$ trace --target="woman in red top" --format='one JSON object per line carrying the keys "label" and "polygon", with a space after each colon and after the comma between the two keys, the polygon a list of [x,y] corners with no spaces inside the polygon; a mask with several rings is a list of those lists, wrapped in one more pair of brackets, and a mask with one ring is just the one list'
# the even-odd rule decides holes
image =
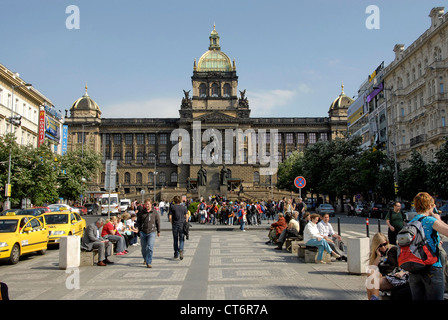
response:
{"label": "woman in red top", "polygon": [[106,224],[103,226],[101,236],[106,239],[116,244],[114,252],[115,250],[116,255],[123,255],[129,253],[126,249],[126,244],[125,240],[120,234],[117,230],[117,228],[118,220],[116,216],[112,216],[111,218],[107,220]]}

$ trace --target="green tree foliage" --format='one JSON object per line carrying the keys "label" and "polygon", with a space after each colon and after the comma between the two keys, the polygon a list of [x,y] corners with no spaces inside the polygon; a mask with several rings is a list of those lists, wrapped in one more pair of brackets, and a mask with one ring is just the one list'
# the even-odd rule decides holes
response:
{"label": "green tree foliage", "polygon": [[[101,159],[100,155],[88,150],[84,152],[83,158],[80,151],[70,152],[63,156],[55,154],[51,151],[50,147],[44,144],[37,148],[27,145],[18,145],[13,134],[8,134],[0,137],[0,201],[6,201],[5,189],[8,179],[9,155],[11,151],[11,171],[10,180],[12,188],[10,200],[12,206],[16,207],[20,206],[22,199],[30,199],[32,204],[37,205],[41,205],[45,203],[53,203],[60,197],[73,200],[79,199],[80,194],[84,193],[86,188],[86,183],[83,182],[83,177],[87,182],[92,180],[98,173],[101,167]],[[66,174],[61,174],[64,168]]]}

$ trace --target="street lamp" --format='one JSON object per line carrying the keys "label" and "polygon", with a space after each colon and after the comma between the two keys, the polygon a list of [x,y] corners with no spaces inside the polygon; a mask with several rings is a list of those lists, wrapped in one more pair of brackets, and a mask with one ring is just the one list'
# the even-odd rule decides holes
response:
{"label": "street lamp", "polygon": [[[391,111],[391,117],[393,120],[393,141],[389,143],[394,146],[394,151],[393,149],[394,159],[394,189],[396,196],[396,200],[400,200],[400,198],[397,193],[398,189],[398,169],[397,154],[396,127],[396,122],[395,118],[394,113],[395,112]],[[392,91],[392,88],[386,88],[384,84],[383,89],[385,94],[384,94],[386,110],[387,110],[387,98],[386,91]],[[379,89],[378,87],[374,87],[374,89]]]}
{"label": "street lamp", "polygon": [[[9,119],[8,120],[10,123],[10,131],[11,135],[14,131],[12,130],[13,124],[20,125],[20,121],[21,117],[14,116],[14,92],[16,88],[27,87],[31,87],[32,85],[33,84],[26,83],[24,84],[15,86],[13,85],[11,86],[12,90],[11,101],[11,115]],[[8,181],[5,189],[7,198],[5,204],[5,209],[10,209],[11,207],[10,201],[11,191],[11,161],[12,145],[11,143],[9,152],[8,173]]]}

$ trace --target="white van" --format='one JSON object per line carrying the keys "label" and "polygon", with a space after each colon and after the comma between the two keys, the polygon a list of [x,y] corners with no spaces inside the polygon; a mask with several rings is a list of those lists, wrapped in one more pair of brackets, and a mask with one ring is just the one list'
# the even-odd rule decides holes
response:
{"label": "white van", "polygon": [[[119,197],[118,193],[111,193],[109,199],[109,193],[104,193],[106,194],[102,194],[101,199],[100,197],[101,213],[103,215],[108,215],[110,209],[110,214],[118,215],[121,212],[120,205]],[[110,203],[109,205],[109,201],[110,199]]]}
{"label": "white van", "polygon": [[121,212],[124,212],[128,210],[128,209],[131,205],[131,200],[129,199],[121,199],[120,202],[120,206]]}

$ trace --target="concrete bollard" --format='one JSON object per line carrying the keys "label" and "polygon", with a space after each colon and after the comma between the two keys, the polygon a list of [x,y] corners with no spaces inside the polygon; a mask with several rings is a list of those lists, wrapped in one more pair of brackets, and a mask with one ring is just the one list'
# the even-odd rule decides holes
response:
{"label": "concrete bollard", "polygon": [[60,238],[59,247],[59,269],[65,269],[72,268],[80,266],[80,236],[66,236]]}
{"label": "concrete bollard", "polygon": [[369,256],[370,246],[370,239],[367,237],[347,237],[347,258],[348,272],[352,274],[365,274],[367,269]]}

